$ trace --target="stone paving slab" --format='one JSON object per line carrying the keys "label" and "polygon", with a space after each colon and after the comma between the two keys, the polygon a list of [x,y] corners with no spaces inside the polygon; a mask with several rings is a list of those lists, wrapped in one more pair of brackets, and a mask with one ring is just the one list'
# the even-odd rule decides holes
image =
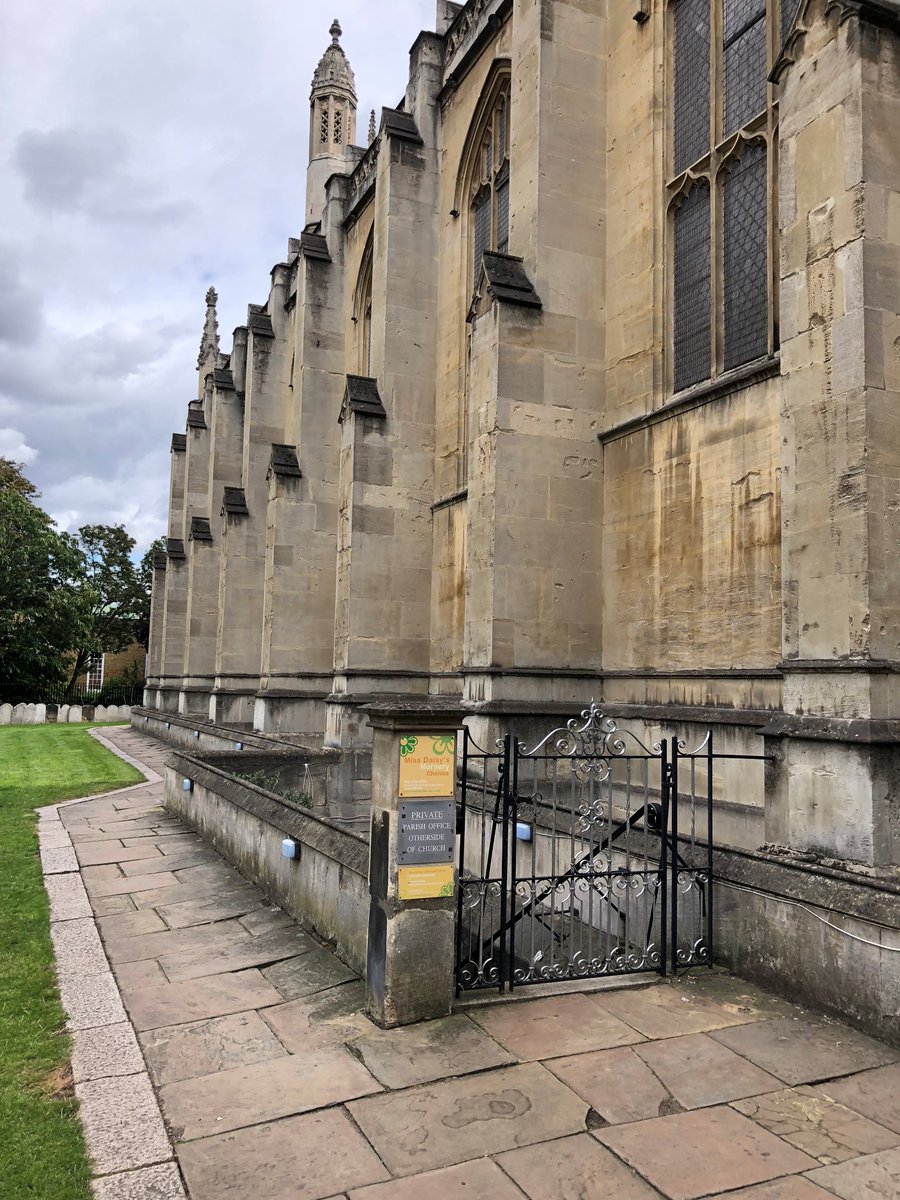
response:
{"label": "stone paving slab", "polygon": [[643,1040],[642,1035],[612,1014],[592,996],[575,993],[569,995],[475,1010],[471,1015],[483,1029],[520,1060],[526,1061],[566,1055],[578,1050],[588,1051],[635,1043]]}
{"label": "stone paving slab", "polygon": [[171,929],[180,929],[243,916],[261,907],[259,897],[255,890],[247,889],[237,893],[237,895],[184,900],[180,902],[165,903],[156,908],[159,915]]}
{"label": "stone paving slab", "polygon": [[768,1095],[733,1102],[731,1107],[749,1117],[770,1131],[826,1165],[832,1165],[861,1155],[870,1154],[897,1146],[900,1142],[900,1134],[875,1123],[838,1103],[816,1094],[812,1089],[806,1087],[775,1092]]}
{"label": "stone paving slab", "polygon": [[121,991],[167,984],[168,981],[157,961],[152,959],[137,962],[113,965],[112,969],[118,985]]}
{"label": "stone paving slab", "polygon": [[680,1109],[658,1077],[631,1048],[617,1048],[550,1060],[545,1064],[552,1073],[585,1100],[605,1120],[611,1124],[628,1123],[664,1115]]}
{"label": "stone paving slab", "polygon": [[74,1081],[78,1083],[99,1079],[137,1074],[145,1070],[144,1059],[130,1022],[125,1021],[119,1024],[86,1030],[81,1030],[73,1032],[73,1046],[72,1065]]}
{"label": "stone paving slab", "polygon": [[790,1085],[814,1082],[896,1062],[900,1055],[885,1045],[843,1025],[787,1018],[758,1022],[733,1029],[719,1030],[711,1035],[717,1040]]}
{"label": "stone paving slab", "polygon": [[851,1077],[829,1082],[818,1086],[816,1092],[842,1104],[895,1132],[900,1133],[900,1063],[862,1072]]}
{"label": "stone paving slab", "polygon": [[496,1164],[488,1159],[478,1159],[460,1165],[381,1184],[376,1184],[350,1192],[350,1200],[482,1200],[521,1200],[522,1193]]}
{"label": "stone paving slab", "polygon": [[328,1045],[342,1045],[377,1032],[377,1027],[364,1015],[365,987],[361,981],[355,980],[306,998],[264,1009],[261,1015],[285,1047],[292,1052],[300,1052],[313,1046]]}
{"label": "stone paving slab", "polygon": [[[168,974],[167,963],[187,961],[188,955],[195,964],[203,961],[205,957],[250,941],[251,935],[236,921],[227,921],[216,924],[182,930],[157,932],[106,940],[107,954],[114,965],[154,958],[159,960]],[[171,982],[177,982],[176,976],[170,975]]]}
{"label": "stone paving slab", "polygon": [[[204,945],[197,949],[164,954],[159,961],[169,979],[174,983],[199,979],[221,973],[229,973],[252,967],[261,967],[296,955],[298,946],[303,946],[305,935],[294,926],[289,929],[277,929],[251,936],[237,921],[233,926],[240,934],[229,932],[222,945]],[[218,931],[221,925],[201,927],[171,935],[192,934],[199,939],[203,930]]]}
{"label": "stone paving slab", "polygon": [[93,1187],[95,1200],[185,1200],[185,1193],[178,1168],[174,1163],[168,1163],[130,1172],[112,1175],[95,1181]]}
{"label": "stone paving slab", "polygon": [[117,863],[148,858],[161,860],[163,856],[153,843],[148,845],[140,838],[140,844],[128,847],[117,842],[83,843],[75,849],[81,867],[87,866]]}
{"label": "stone paving slab", "polygon": [[357,979],[357,974],[344,964],[331,952],[320,947],[312,939],[299,932],[295,945],[295,955],[266,969],[263,974],[282,994],[286,1000],[299,999]]}
{"label": "stone paving slab", "polygon": [[727,1194],[727,1200],[834,1200],[834,1194],[824,1190],[803,1176],[792,1176]]}
{"label": "stone paving slab", "polygon": [[708,997],[698,986],[682,987],[680,983],[665,987],[652,986],[640,989],[606,993],[596,999],[608,1011],[650,1039],[669,1038],[755,1022],[765,1014],[752,1004],[725,1003],[714,997]]}
{"label": "stone paving slab", "polygon": [[545,1141],[584,1130],[588,1106],[540,1065],[532,1063],[349,1103],[347,1108],[394,1176],[404,1176],[528,1144]]}
{"label": "stone paving slab", "polygon": [[165,1118],[177,1141],[186,1141],[331,1106],[381,1091],[380,1085],[357,1059],[343,1049],[316,1049],[305,1053],[232,1069],[171,1084],[160,1088],[160,1101]]}
{"label": "stone paving slab", "polygon": [[76,1084],[76,1094],[80,1104],[79,1116],[84,1127],[92,1160],[100,1174],[124,1171],[171,1160],[172,1151],[149,1078],[142,1074]]}
{"label": "stone paving slab", "polygon": [[635,1047],[634,1053],[641,1058],[683,1109],[706,1107],[779,1089],[780,1081],[705,1034],[695,1034],[649,1043]]}
{"label": "stone paving slab", "polygon": [[375,1032],[352,1043],[353,1050],[379,1082],[391,1089],[397,1089],[501,1066],[512,1064],[516,1059],[484,1033],[466,1016],[457,1015],[400,1029]]}
{"label": "stone paving slab", "polygon": [[607,1149],[585,1132],[571,1137],[511,1151],[497,1156],[497,1162],[531,1200],[660,1200],[660,1193],[621,1162]]}
{"label": "stone paving slab", "polygon": [[815,1165],[815,1160],[790,1146],[732,1109],[723,1107],[701,1110],[593,1131],[594,1135],[671,1200],[689,1200],[807,1170]]}
{"label": "stone paving slab", "polygon": [[135,1029],[141,1031],[214,1017],[277,1004],[282,1000],[281,994],[263,978],[259,971],[253,969],[233,974],[225,974],[207,979],[139,988],[123,991],[123,997]]}
{"label": "stone paving slab", "polygon": [[163,914],[163,906],[191,903],[198,904],[214,900],[218,897],[252,896],[257,903],[260,899],[258,891],[246,881],[223,881],[219,888],[210,883],[200,886],[195,885],[187,888],[176,878],[174,883],[154,888],[133,896],[133,902],[136,908],[154,907]]}
{"label": "stone paving slab", "polygon": [[261,906],[238,917],[240,924],[251,933],[257,934],[277,929],[290,927],[297,934],[301,933],[294,919],[288,914],[279,908],[270,906]]}
{"label": "stone paving slab", "polygon": [[810,1180],[845,1200],[896,1200],[900,1195],[900,1149],[894,1149],[854,1159],[835,1166],[823,1167],[808,1174]]}
{"label": "stone paving slab", "polygon": [[[172,872],[161,871],[128,879],[120,874],[117,878],[95,883],[84,883],[92,902],[95,897],[106,897],[137,893],[172,886],[179,882]],[[163,865],[165,860],[160,856],[158,862]]]}
{"label": "stone paving slab", "polygon": [[161,917],[153,910],[145,910],[138,912],[132,909],[124,913],[110,915],[98,918],[97,925],[105,942],[112,942],[141,935],[168,931],[168,927]]}
{"label": "stone paving slab", "polygon": [[121,866],[122,873],[129,878],[156,873],[161,869],[174,873],[187,869],[216,862],[217,857],[214,851],[197,847],[183,850],[179,855],[164,855],[159,859],[149,857],[142,859],[123,862]]}
{"label": "stone paving slab", "polygon": [[141,1044],[151,1076],[158,1086],[283,1057],[287,1052],[269,1027],[254,1010],[209,1020],[151,1030],[141,1034]]}
{"label": "stone paving slab", "polygon": [[178,1147],[178,1157],[192,1200],[320,1200],[368,1184],[387,1180],[389,1175],[382,1162],[344,1112],[332,1109],[207,1138]]}

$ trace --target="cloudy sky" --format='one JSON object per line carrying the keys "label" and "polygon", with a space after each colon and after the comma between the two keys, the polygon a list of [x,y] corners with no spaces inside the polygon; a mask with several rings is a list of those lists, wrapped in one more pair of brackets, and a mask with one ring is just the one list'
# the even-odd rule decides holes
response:
{"label": "cloudy sky", "polygon": [[266,301],[270,267],[285,257],[286,239],[302,229],[310,80],[336,15],[345,29],[342,41],[356,73],[361,141],[371,108],[396,104],[405,89],[409,48],[420,28],[433,28],[435,0],[334,0],[328,8],[303,0],[46,0],[39,6],[13,0],[0,15],[0,453],[27,464],[27,473],[43,493],[41,503],[65,530],[87,523],[124,523],[142,548],[164,532],[171,432],[183,430],[187,403],[197,392],[196,360],[209,284],[219,291],[219,325],[225,347],[250,302]]}

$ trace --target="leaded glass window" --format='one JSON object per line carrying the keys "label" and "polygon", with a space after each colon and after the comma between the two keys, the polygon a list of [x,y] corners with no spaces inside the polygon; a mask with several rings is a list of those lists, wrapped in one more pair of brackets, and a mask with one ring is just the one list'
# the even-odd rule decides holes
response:
{"label": "leaded glass window", "polygon": [[675,45],[674,50],[675,98],[673,117],[674,129],[674,164],[676,173],[681,171],[709,151],[710,63],[710,41],[709,0],[678,0],[674,12]]}
{"label": "leaded glass window", "polygon": [[728,369],[764,355],[768,344],[767,300],[768,287],[767,264],[767,159],[765,144],[758,142],[748,147],[726,176],[723,185],[724,367]]}
{"label": "leaded glass window", "polygon": [[509,236],[509,96],[507,83],[501,90],[490,108],[480,129],[478,154],[471,180],[471,216],[470,239],[472,258],[473,285],[477,285],[482,258],[485,251],[494,250],[504,253],[508,252]]}
{"label": "leaded glass window", "polygon": [[710,224],[710,194],[708,184],[701,180],[691,190],[677,209],[674,220],[675,256],[675,327],[674,332],[676,368],[675,389],[679,390],[709,377],[711,342],[711,297]]}
{"label": "leaded glass window", "polygon": [[777,343],[773,265],[776,260],[773,192],[777,106],[768,75],[781,31],[792,19],[797,0],[671,0],[672,64],[672,114],[668,194],[671,238],[672,385],[677,391],[773,352]]}

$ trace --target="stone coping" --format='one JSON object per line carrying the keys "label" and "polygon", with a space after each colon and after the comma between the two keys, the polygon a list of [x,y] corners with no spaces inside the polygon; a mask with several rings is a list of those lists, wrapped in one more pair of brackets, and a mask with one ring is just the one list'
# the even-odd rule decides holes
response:
{"label": "stone coping", "polygon": [[270,825],[284,835],[292,837],[325,855],[364,878],[368,878],[369,850],[368,840],[361,835],[331,822],[328,818],[300,808],[279,796],[245,780],[241,780],[201,758],[175,752],[170,760],[169,769],[221,796],[231,803]]}

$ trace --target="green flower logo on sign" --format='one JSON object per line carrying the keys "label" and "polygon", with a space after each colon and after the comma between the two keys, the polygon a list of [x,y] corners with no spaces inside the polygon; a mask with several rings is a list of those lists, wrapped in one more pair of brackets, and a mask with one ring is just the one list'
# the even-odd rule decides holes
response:
{"label": "green flower logo on sign", "polygon": [[434,738],[432,744],[432,750],[435,755],[445,755],[453,752],[454,744],[454,735],[442,735]]}
{"label": "green flower logo on sign", "polygon": [[401,757],[406,757],[414,752],[418,743],[418,738],[414,736],[402,736],[400,739],[400,751]]}
{"label": "green flower logo on sign", "polygon": [[443,885],[440,891],[440,897],[447,897],[452,896],[454,891],[452,882],[447,884]]}

